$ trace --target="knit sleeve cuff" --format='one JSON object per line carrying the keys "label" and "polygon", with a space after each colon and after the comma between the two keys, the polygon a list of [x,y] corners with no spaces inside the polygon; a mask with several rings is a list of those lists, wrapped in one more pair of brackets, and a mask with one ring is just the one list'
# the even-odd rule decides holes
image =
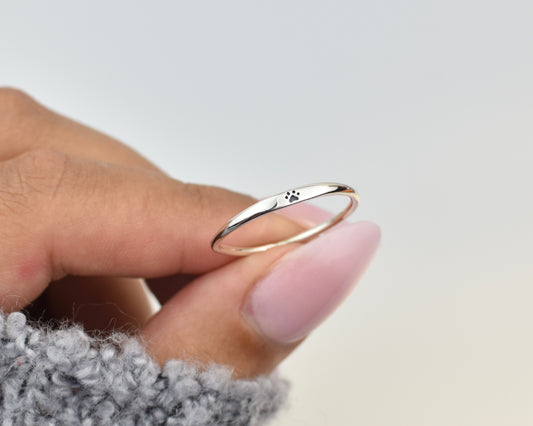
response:
{"label": "knit sleeve cuff", "polygon": [[0,314],[0,424],[43,424],[48,421],[54,424],[185,425],[260,425],[270,418],[285,404],[289,386],[287,381],[274,375],[262,376],[252,379],[231,379],[232,371],[226,367],[214,364],[203,371],[191,363],[180,360],[170,360],[162,368],[147,355],[139,340],[118,332],[100,339],[88,336],[79,325],[50,329],[42,325],[28,323],[23,313],[17,312],[8,315]]}

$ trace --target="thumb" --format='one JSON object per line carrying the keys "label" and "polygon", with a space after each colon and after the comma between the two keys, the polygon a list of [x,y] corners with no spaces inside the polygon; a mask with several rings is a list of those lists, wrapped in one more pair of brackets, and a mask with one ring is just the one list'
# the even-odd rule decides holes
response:
{"label": "thumb", "polygon": [[374,255],[380,240],[380,228],[371,222],[359,222],[353,224],[345,223],[330,230],[306,244],[281,247],[239,259],[194,280],[167,302],[158,313],[149,320],[143,331],[149,353],[162,364],[170,358],[187,359],[205,364],[212,362],[233,366],[236,377],[247,377],[270,372],[319,324],[340,304],[363,274]]}

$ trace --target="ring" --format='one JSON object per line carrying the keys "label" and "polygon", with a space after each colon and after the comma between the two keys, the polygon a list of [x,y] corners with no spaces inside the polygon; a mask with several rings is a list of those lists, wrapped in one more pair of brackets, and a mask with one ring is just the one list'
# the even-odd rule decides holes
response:
{"label": "ring", "polygon": [[[245,256],[253,253],[265,251],[271,248],[295,242],[308,240],[316,236],[320,233],[334,226],[356,210],[359,204],[359,197],[356,191],[347,185],[336,183],[319,183],[288,190],[282,193],[264,199],[247,208],[228,221],[217,233],[211,243],[211,248],[217,252],[237,256]],[[308,229],[294,236],[281,241],[253,247],[239,247],[223,244],[223,240],[227,235],[249,222],[265,214],[316,198],[331,195],[343,195],[348,197],[350,201],[349,205],[342,211],[328,220],[318,225]]]}

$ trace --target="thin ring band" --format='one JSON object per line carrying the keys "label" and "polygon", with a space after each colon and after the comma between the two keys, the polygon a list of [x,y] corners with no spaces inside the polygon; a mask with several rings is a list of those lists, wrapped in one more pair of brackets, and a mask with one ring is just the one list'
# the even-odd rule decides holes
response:
{"label": "thin ring band", "polygon": [[[237,256],[245,256],[253,253],[265,251],[271,248],[295,242],[308,240],[320,233],[332,227],[356,210],[359,204],[359,197],[356,191],[347,185],[336,183],[318,183],[310,185],[292,189],[259,201],[236,215],[223,226],[212,240],[211,247],[215,252]],[[229,234],[245,224],[263,215],[303,202],[319,197],[332,195],[343,195],[349,197],[350,203],[343,211],[324,222],[287,239],[276,242],[253,247],[236,247],[223,244],[223,239]]]}

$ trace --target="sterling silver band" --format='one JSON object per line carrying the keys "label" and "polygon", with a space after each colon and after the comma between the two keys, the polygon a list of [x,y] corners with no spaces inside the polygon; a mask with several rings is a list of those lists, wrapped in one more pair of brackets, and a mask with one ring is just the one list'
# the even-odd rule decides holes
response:
{"label": "sterling silver band", "polygon": [[[355,211],[359,204],[359,197],[356,191],[347,185],[336,183],[318,183],[310,185],[292,189],[259,201],[241,212],[231,219],[223,226],[212,240],[211,247],[216,252],[238,256],[245,256],[253,253],[265,251],[274,247],[291,243],[308,240],[335,225]],[[331,195],[343,195],[348,197],[350,202],[345,209],[325,222],[304,231],[294,236],[281,241],[253,247],[236,247],[223,244],[223,239],[229,234],[245,224],[263,215],[300,203],[319,197]]]}

